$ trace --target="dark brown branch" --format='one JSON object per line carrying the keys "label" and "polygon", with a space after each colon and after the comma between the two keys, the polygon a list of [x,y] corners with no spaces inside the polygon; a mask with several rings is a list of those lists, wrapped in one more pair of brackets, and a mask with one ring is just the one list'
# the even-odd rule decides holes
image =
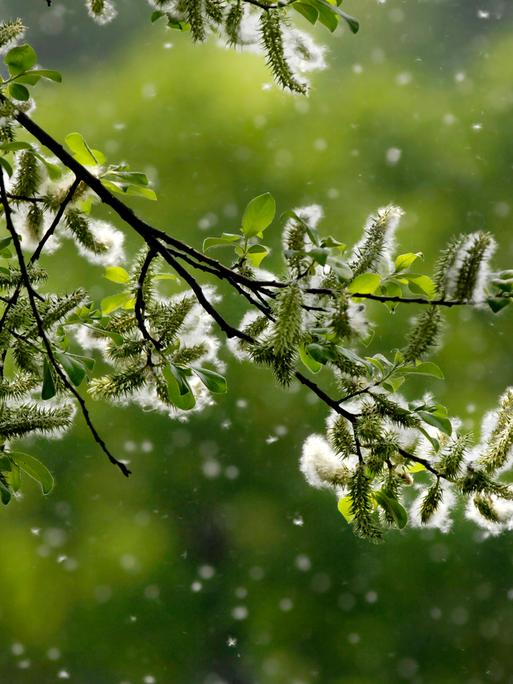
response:
{"label": "dark brown branch", "polygon": [[431,300],[419,297],[417,298],[408,298],[396,296],[392,296],[358,293],[349,293],[352,298],[359,299],[365,299],[385,303],[416,304],[435,306],[441,306],[450,308],[456,306],[475,305],[475,303],[473,302],[461,300],[449,300],[441,299]]}
{"label": "dark brown branch", "polygon": [[265,11],[287,7],[292,2],[280,2],[268,4],[260,2],[257,0],[241,0],[248,4],[250,4],[259,8]]}
{"label": "dark brown branch", "polygon": [[75,177],[57,211],[51,224],[37,246],[29,261],[30,265],[34,264],[39,258],[46,244],[53,234],[59,225],[66,209],[72,200],[75,193],[80,183],[80,178]]}
{"label": "dark brown branch", "polygon": [[29,197],[7,193],[7,195],[8,199],[19,202],[39,203],[43,203],[47,200],[41,197]]}
{"label": "dark brown branch", "polygon": [[258,299],[256,299],[248,292],[234,279],[229,278],[225,273],[221,275],[213,268],[205,264],[199,263],[186,254],[172,249],[168,247],[166,251],[176,258],[181,259],[194,268],[201,271],[212,275],[219,279],[227,279],[237,292],[247,299],[248,302],[254,306],[271,319],[271,309],[266,303],[260,295],[260,293],[256,289],[255,294]]}
{"label": "dark brown branch", "polygon": [[228,338],[232,338],[237,337],[252,344],[255,341],[249,336],[230,325],[219,313],[207,299],[201,287],[194,277],[190,275],[186,269],[166,251],[163,256],[176,272],[191,288],[200,304],[203,308],[218,324]]}
{"label": "dark brown branch", "polygon": [[310,389],[324,403],[337,413],[345,418],[353,424],[356,420],[356,416],[340,406],[340,404],[326,393],[314,382],[302,374],[298,371],[296,371],[295,376],[299,382]]}
{"label": "dark brown branch", "polygon": [[160,351],[162,347],[161,343],[152,336],[148,330],[145,323],[145,310],[144,289],[145,281],[147,274],[152,262],[157,255],[154,250],[150,250],[146,256],[138,278],[138,286],[134,310],[139,329],[144,339],[151,343],[157,351]]}
{"label": "dark brown branch", "polygon": [[444,475],[439,471],[427,460],[410,453],[399,446],[398,450],[399,454],[404,458],[423,465],[426,469],[438,477],[446,479]]}

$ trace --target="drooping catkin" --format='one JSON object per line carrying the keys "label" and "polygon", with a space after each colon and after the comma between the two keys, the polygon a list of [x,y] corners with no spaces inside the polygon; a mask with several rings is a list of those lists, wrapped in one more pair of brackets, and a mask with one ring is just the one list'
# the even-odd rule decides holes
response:
{"label": "drooping catkin", "polygon": [[185,17],[190,26],[191,34],[194,40],[198,42],[203,42],[206,38],[206,33],[204,11],[205,11],[204,0],[183,0],[183,2],[185,13]]}
{"label": "drooping catkin", "polygon": [[382,538],[382,531],[373,516],[373,507],[371,495],[371,485],[370,480],[365,471],[365,466],[361,464],[356,467],[350,481],[349,494],[351,501],[351,511],[354,517],[353,524],[353,529],[356,535],[373,542],[380,542]]}
{"label": "drooping catkin", "polygon": [[496,248],[495,239],[487,232],[477,232],[466,236],[462,239],[454,255],[453,263],[446,273],[445,288],[447,296],[458,301],[481,302],[484,297],[484,291],[489,275],[489,262]]}
{"label": "drooping catkin", "polygon": [[276,80],[283,87],[299,94],[304,94],[308,91],[306,84],[300,81],[293,72],[285,56],[284,41],[281,24],[282,16],[279,10],[272,9],[262,13],[260,19],[260,33],[262,42],[266,55],[268,64],[271,69]]}
{"label": "drooping catkin", "polygon": [[407,339],[407,345],[403,352],[405,359],[408,363],[424,358],[430,354],[436,347],[439,339],[442,325],[442,316],[438,307],[434,306],[430,306],[417,317]]}
{"label": "drooping catkin", "polygon": [[492,473],[505,465],[508,459],[511,455],[513,444],[513,389],[509,387],[500,399],[495,425],[493,430],[489,437],[480,461],[488,473]]}
{"label": "drooping catkin", "polygon": [[442,502],[443,491],[438,477],[433,484],[429,488],[422,501],[420,511],[420,518],[422,523],[426,524],[433,516]]}
{"label": "drooping catkin", "polygon": [[41,179],[40,164],[34,153],[30,150],[25,150],[20,155],[16,176],[12,190],[12,194],[19,197],[28,198],[32,198],[37,192]]}
{"label": "drooping catkin", "polygon": [[228,44],[233,46],[239,44],[240,40],[240,32],[242,20],[243,20],[244,12],[242,0],[238,0],[232,4],[226,16],[225,23],[225,29],[228,40]]}
{"label": "drooping catkin", "polygon": [[82,245],[87,250],[97,254],[101,254],[107,251],[107,245],[97,240],[91,231],[89,226],[89,222],[85,214],[75,208],[71,208],[66,211],[64,218],[66,225],[78,243]]}

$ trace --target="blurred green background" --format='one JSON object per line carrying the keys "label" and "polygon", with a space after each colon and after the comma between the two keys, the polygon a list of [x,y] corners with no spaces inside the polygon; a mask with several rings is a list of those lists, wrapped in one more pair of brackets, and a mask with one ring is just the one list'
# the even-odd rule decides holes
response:
{"label": "blurred green background", "polygon": [[[57,489],[46,499],[29,483],[23,498],[0,512],[0,683],[41,684],[66,680],[80,684],[363,684],[374,682],[450,683],[513,682],[513,543],[510,535],[484,540],[477,529],[459,519],[449,535],[425,530],[391,534],[381,548],[356,540],[338,513],[334,496],[308,488],[297,468],[301,443],[310,432],[322,430],[326,411],[300,391],[285,392],[274,386],[268,373],[231,362],[228,373],[231,393],[205,414],[180,424],[158,415],[94,405],[94,417],[115,452],[129,458],[134,474],[128,482],[102,459],[80,421],[66,438],[32,445],[56,474]],[[504,268],[512,263],[513,99],[513,7],[505,0],[387,0],[347,0],[347,9],[362,20],[360,35],[318,33],[328,47],[329,70],[315,75],[309,99],[287,96],[274,87],[261,57],[224,51],[214,44],[193,47],[188,37],[149,23],[149,6],[142,0],[119,0],[120,19],[104,28],[89,21],[81,3],[54,2],[52,10],[33,0],[1,1],[1,17],[23,16],[44,66],[64,72],[64,83],[41,91],[35,118],[60,139],[77,129],[96,147],[149,173],[161,198],[157,204],[134,201],[135,210],[159,226],[198,246],[206,235],[233,229],[248,198],[270,190],[282,210],[317,201],[325,206],[325,230],[345,241],[357,239],[366,216],[384,203],[397,202],[407,211],[399,235],[401,251],[424,251],[428,265],[451,233],[486,228],[495,232],[501,245],[495,261]],[[511,350],[513,314],[507,309],[499,318],[486,313],[450,312],[445,348],[437,355],[449,382],[429,385],[471,428],[473,418],[493,406],[499,393],[513,381]],[[93,285],[98,296],[113,288],[70,250],[48,260],[55,286]],[[373,348],[396,345],[412,311],[392,316],[375,311],[382,323]],[[236,322],[237,302],[226,301]],[[127,235],[131,251],[139,243]]]}

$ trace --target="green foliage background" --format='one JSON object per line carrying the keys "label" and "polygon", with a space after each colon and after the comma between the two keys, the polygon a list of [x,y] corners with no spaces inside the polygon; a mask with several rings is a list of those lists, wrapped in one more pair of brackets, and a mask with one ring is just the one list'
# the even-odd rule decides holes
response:
{"label": "green foliage background", "polygon": [[[359,684],[400,681],[474,684],[513,681],[513,543],[510,535],[481,542],[477,529],[459,520],[452,533],[410,532],[392,535],[378,548],[356,540],[337,511],[334,497],[308,488],[296,468],[303,438],[321,427],[326,413],[299,391],[286,392],[274,386],[269,373],[232,362],[228,375],[231,393],[205,415],[183,424],[133,410],[94,406],[95,419],[117,453],[129,456],[134,474],[128,482],[103,461],[80,422],[67,438],[32,447],[55,472],[58,487],[44,500],[34,486],[21,500],[0,512],[0,682],[42,684],[66,677],[80,684],[156,681],[168,684]],[[370,0],[346,6],[362,20],[361,35],[328,35],[330,69],[314,78],[309,100],[279,93],[259,57],[222,51],[213,45],[193,47],[188,37],[149,25],[146,2],[120,1],[122,20],[102,29],[87,20],[84,11],[56,2],[51,19],[42,2],[2,2],[2,19],[19,13],[32,28],[30,35],[44,65],[64,72],[64,85],[46,87],[35,115],[58,139],[77,129],[95,146],[154,175],[160,201],[155,205],[134,200],[133,207],[156,224],[199,246],[205,236],[234,228],[246,201],[260,192],[272,191],[281,210],[314,202],[324,204],[329,232],[344,241],[356,239],[368,213],[392,200],[407,211],[399,237],[403,251],[423,250],[428,264],[450,233],[489,228],[501,242],[496,261],[504,267],[511,263],[513,152],[513,13],[504,2],[488,2],[489,19],[477,18],[481,3],[455,0],[378,4]],[[429,385],[470,427],[473,417],[492,407],[502,389],[513,382],[511,347],[513,315],[508,309],[498,319],[484,313],[451,312],[445,347],[437,360],[446,370],[447,384]],[[48,260],[56,286],[91,285],[99,296],[112,293],[112,286],[69,250]],[[382,322],[374,346],[396,345],[412,310],[390,316],[376,310]],[[398,164],[386,163],[389,148],[402,150]],[[238,301],[227,298],[225,307],[238,321]]]}

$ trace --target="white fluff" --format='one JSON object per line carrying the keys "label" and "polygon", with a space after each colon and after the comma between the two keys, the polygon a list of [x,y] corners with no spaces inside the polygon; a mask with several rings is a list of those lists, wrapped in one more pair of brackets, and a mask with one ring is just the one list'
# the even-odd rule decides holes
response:
{"label": "white fluff", "polygon": [[104,0],[104,6],[101,14],[96,14],[92,9],[91,4],[91,0],[87,2],[88,13],[91,18],[100,25],[104,25],[108,23],[114,19],[117,15],[117,10],[114,4],[111,0]]}
{"label": "white fluff", "polygon": [[450,516],[456,501],[456,496],[445,481],[441,481],[441,485],[443,494],[441,502],[437,509],[428,522],[424,523],[421,522],[420,511],[422,502],[426,494],[426,489],[422,488],[421,492],[411,505],[409,512],[409,520],[412,527],[433,528],[438,529],[443,533],[449,532],[452,526],[453,522]]}
{"label": "white fluff", "polygon": [[125,255],[123,246],[124,242],[124,234],[120,231],[114,228],[108,222],[97,220],[91,220],[89,224],[89,228],[95,239],[99,242],[107,247],[107,251],[99,254],[97,254],[87,249],[81,244],[77,242],[77,248],[80,254],[86,258],[92,263],[106,266],[119,264],[125,259]]}
{"label": "white fluff", "polygon": [[368,218],[365,225],[363,235],[359,242],[355,245],[352,254],[352,260],[358,260],[362,248],[372,230],[374,225],[378,222],[384,223],[384,241],[382,253],[378,269],[381,273],[386,274],[390,273],[393,269],[393,255],[395,247],[395,234],[399,225],[401,217],[404,215],[404,211],[399,207],[394,205],[389,206],[378,209],[376,213]]}
{"label": "white fluff", "polygon": [[300,463],[300,469],[308,483],[315,488],[333,488],[333,482],[341,471],[342,465],[341,461],[332,449],[326,439],[322,436],[318,434],[312,434],[304,441]]}
{"label": "white fluff", "polygon": [[490,496],[493,506],[497,512],[501,522],[496,523],[486,519],[480,514],[475,505],[472,498],[469,500],[465,509],[465,517],[469,520],[475,523],[485,531],[485,537],[498,535],[505,531],[509,531],[513,529],[513,502],[493,496]]}

